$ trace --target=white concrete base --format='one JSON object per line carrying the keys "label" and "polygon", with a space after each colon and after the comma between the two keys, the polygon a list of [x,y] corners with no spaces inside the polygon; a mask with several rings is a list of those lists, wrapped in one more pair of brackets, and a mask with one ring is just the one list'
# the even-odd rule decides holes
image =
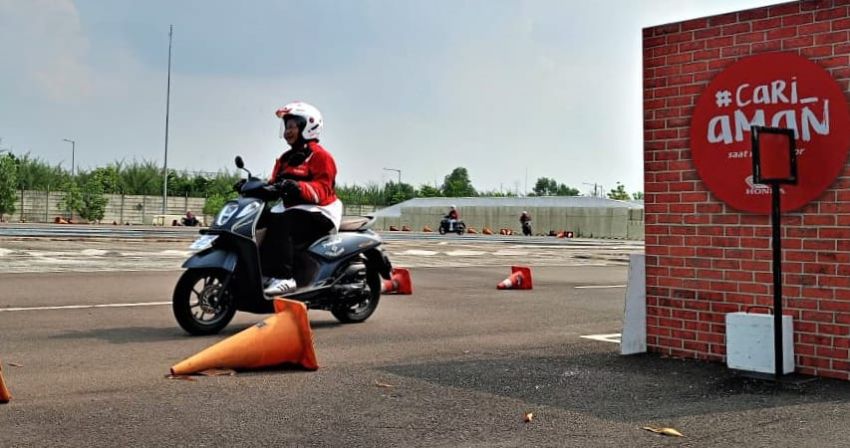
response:
{"label": "white concrete base", "polygon": [[646,299],[645,254],[630,254],[630,260],[628,276],[628,283],[625,298],[624,324],[621,338],[620,351],[622,355],[642,353],[647,352],[646,317]]}
{"label": "white concrete base", "polygon": [[[732,369],[771,374],[775,373],[774,330],[774,316],[769,314],[760,314],[740,312],[726,314],[726,338],[727,366]],[[783,374],[794,373],[795,365],[793,340],[793,324],[791,316],[782,316]]]}

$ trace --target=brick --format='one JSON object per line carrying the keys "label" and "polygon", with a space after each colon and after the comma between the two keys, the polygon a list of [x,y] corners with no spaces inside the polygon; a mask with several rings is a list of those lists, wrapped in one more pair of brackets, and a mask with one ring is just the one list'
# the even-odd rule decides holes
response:
{"label": "brick", "polygon": [[806,36],[802,37],[784,39],[782,42],[782,46],[783,50],[787,50],[796,49],[804,47],[809,47],[813,45],[813,36]]}
{"label": "brick", "polygon": [[771,7],[768,8],[768,17],[783,16],[798,13],[800,12],[800,2],[795,2],[791,3],[788,3]]}
{"label": "brick", "polygon": [[758,31],[756,32],[748,33],[735,36],[734,43],[736,45],[752,43],[765,41],[766,33],[762,31]]}
{"label": "brick", "polygon": [[763,53],[768,52],[773,52],[781,50],[781,41],[774,40],[764,42],[754,43],[751,46],[751,50],[753,54]]}
{"label": "brick", "polygon": [[822,22],[818,23],[814,23],[806,25],[803,25],[798,28],[798,34],[801,35],[818,34],[828,32],[831,30],[831,24],[828,22]]}
{"label": "brick", "polygon": [[806,24],[814,22],[814,15],[810,12],[800,14],[782,17],[782,26],[787,27]]}
{"label": "brick", "polygon": [[848,15],[847,7],[845,6],[815,11],[814,16],[815,21],[827,21],[838,18],[845,17]]}
{"label": "brick", "polygon": [[781,18],[772,18],[764,20],[760,20],[752,22],[752,30],[754,31],[769,30],[767,29],[779,28],[781,25]]}
{"label": "brick", "polygon": [[807,48],[802,48],[800,51],[801,55],[810,59],[813,59],[826,57],[833,56],[833,49],[831,45],[827,45],[823,46],[819,46]]}
{"label": "brick", "polygon": [[721,33],[720,28],[707,28],[709,29],[699,30],[694,32],[694,38],[700,40],[712,39],[713,38],[720,37]]}
{"label": "brick", "polygon": [[850,29],[850,18],[846,18],[848,19],[841,19],[832,21],[832,30],[834,31],[845,30]]}
{"label": "brick", "polygon": [[747,56],[750,52],[750,47],[749,44],[735,46],[723,48],[721,51],[721,57],[734,57]]}
{"label": "brick", "polygon": [[721,35],[726,36],[747,33],[751,32],[751,24],[748,22],[740,22],[736,23],[727,25],[721,27]]}
{"label": "brick", "polygon": [[767,17],[767,9],[761,8],[752,9],[738,12],[738,20],[743,22],[744,21],[751,21],[759,19],[763,19]]}
{"label": "brick", "polygon": [[734,37],[720,37],[716,38],[708,39],[706,43],[706,48],[709,49],[728,47],[734,44]]}
{"label": "brick", "polygon": [[798,36],[796,27],[790,27],[786,28],[780,28],[767,31],[766,39],[769,41],[784,39],[789,38],[794,38]]}

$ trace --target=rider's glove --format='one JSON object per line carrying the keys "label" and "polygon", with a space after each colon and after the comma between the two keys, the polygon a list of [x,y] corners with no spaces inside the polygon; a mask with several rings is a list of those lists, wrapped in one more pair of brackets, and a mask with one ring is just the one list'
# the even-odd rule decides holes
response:
{"label": "rider's glove", "polygon": [[297,199],[301,197],[301,191],[300,186],[298,182],[291,179],[287,179],[278,184],[281,197],[285,199]]}

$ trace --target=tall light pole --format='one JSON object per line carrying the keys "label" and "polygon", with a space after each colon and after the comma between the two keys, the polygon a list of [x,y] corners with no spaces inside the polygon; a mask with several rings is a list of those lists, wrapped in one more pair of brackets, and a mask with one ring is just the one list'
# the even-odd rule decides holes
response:
{"label": "tall light pole", "polygon": [[71,143],[72,147],[72,152],[71,169],[71,173],[72,179],[75,175],[75,141],[73,140],[67,139],[63,139],[63,141]]}
{"label": "tall light pole", "polygon": [[165,141],[163,175],[163,193],[162,214],[166,213],[167,200],[168,168],[167,162],[168,158],[169,117],[170,109],[170,89],[171,67],[172,43],[173,25],[170,25],[169,32],[168,70],[167,79],[166,117],[165,124]]}
{"label": "tall light pole", "polygon": [[398,173],[398,186],[400,192],[401,190],[401,170],[399,169],[387,168],[383,168],[383,170],[389,171],[393,171]]}

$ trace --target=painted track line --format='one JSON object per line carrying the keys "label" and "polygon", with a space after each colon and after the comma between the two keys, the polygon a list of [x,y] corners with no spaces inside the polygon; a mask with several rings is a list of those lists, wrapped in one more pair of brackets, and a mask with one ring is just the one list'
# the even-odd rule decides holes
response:
{"label": "painted track line", "polygon": [[0,308],[0,312],[38,311],[61,310],[86,309],[103,308],[116,308],[133,307],[156,306],[170,305],[172,302],[169,301],[165,302],[151,302],[129,303],[107,304],[79,305],[53,306],[22,307]]}
{"label": "painted track line", "polygon": [[621,285],[591,285],[579,286],[575,286],[575,289],[604,289],[621,288],[625,288],[628,286],[624,284]]}

